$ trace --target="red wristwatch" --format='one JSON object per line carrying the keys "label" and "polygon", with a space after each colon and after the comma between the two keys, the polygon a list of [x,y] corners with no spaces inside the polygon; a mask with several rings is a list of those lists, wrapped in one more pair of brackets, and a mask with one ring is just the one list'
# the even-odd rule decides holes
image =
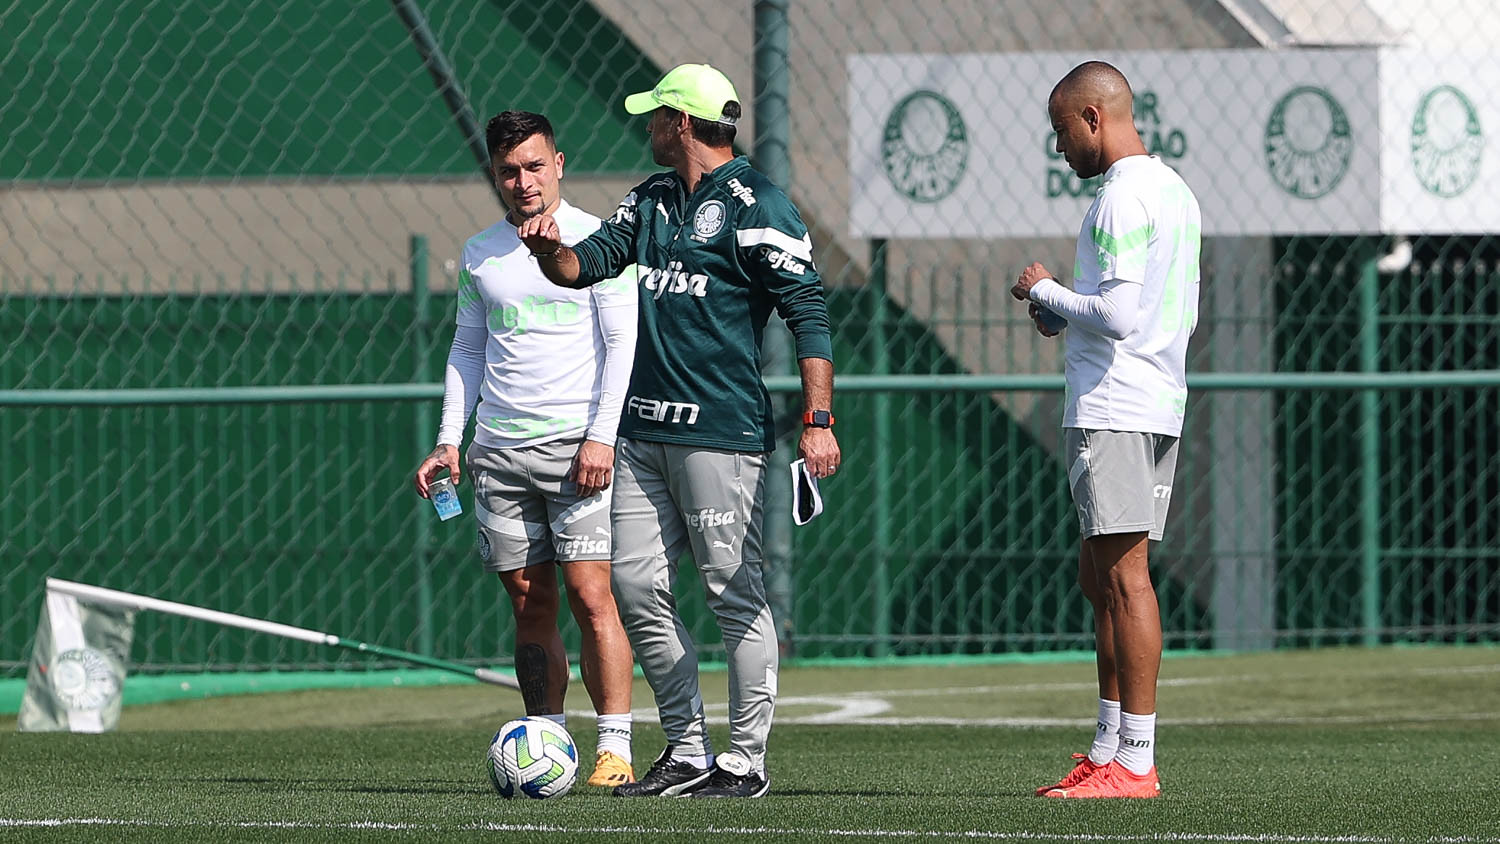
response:
{"label": "red wristwatch", "polygon": [[824,410],[806,411],[803,418],[804,425],[813,427],[824,428],[831,428],[835,421],[834,417],[831,411]]}

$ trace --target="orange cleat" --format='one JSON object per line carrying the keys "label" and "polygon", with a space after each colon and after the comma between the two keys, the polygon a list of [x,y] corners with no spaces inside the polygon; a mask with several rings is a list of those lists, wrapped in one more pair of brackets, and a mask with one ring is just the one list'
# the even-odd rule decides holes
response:
{"label": "orange cleat", "polygon": [[1062,780],[1055,784],[1041,787],[1035,790],[1035,796],[1047,796],[1050,791],[1061,789],[1068,789],[1076,786],[1095,772],[1106,766],[1102,766],[1095,763],[1085,754],[1075,754],[1071,755],[1075,762],[1075,766]]}
{"label": "orange cleat", "polygon": [[621,757],[610,751],[601,751],[597,754],[595,770],[587,781],[587,785],[611,788],[621,785],[635,782],[632,766]]}
{"label": "orange cleat", "polygon": [[1158,797],[1162,791],[1155,766],[1144,775],[1136,775],[1117,762],[1112,762],[1100,768],[1077,784],[1071,787],[1060,787],[1047,791],[1045,796],[1051,798],[1081,798],[1090,799],[1129,798],[1133,799]]}

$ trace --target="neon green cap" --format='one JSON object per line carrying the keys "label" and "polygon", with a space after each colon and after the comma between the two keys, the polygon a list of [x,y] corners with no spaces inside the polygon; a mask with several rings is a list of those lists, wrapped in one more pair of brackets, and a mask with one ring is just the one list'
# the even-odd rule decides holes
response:
{"label": "neon green cap", "polygon": [[663,106],[682,111],[692,116],[733,126],[737,120],[723,116],[723,108],[728,101],[739,99],[733,85],[723,73],[706,64],[683,64],[674,68],[666,74],[653,90],[626,96],[624,103],[626,111],[631,114],[645,114]]}

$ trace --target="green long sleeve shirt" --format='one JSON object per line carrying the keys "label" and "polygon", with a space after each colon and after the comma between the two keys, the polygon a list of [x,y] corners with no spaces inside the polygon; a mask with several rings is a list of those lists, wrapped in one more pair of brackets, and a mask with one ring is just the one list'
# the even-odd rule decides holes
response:
{"label": "green long sleeve shirt", "polygon": [[574,246],[580,265],[580,286],[618,276],[630,263],[638,264],[640,291],[639,328],[635,362],[620,432],[623,437],[744,452],[770,451],[775,447],[771,399],[760,373],[762,337],[773,307],[794,335],[798,358],[832,359],[829,319],[821,280],[812,259],[811,240],[798,211],[784,193],[740,156],[704,176],[691,196],[675,172],[657,174],[634,188],[596,233]]}

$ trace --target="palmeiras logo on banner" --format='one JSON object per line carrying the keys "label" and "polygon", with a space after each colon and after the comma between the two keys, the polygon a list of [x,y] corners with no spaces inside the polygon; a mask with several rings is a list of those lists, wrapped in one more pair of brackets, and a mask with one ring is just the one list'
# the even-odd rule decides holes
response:
{"label": "palmeiras logo on banner", "polygon": [[1303,199],[1316,199],[1332,191],[1348,170],[1353,147],[1350,125],[1345,110],[1329,92],[1321,88],[1302,85],[1286,93],[1274,106],[1266,127],[1264,141],[1267,164],[1273,180],[1290,195]]}
{"label": "palmeiras logo on banner", "polygon": [[99,652],[91,648],[77,648],[60,653],[52,663],[50,678],[55,694],[64,704],[73,709],[86,711],[102,709],[120,694],[121,686],[109,659]]}
{"label": "palmeiras logo on banner", "polygon": [[1464,193],[1477,180],[1484,143],[1484,139],[1477,112],[1470,100],[1458,89],[1450,85],[1442,85],[1426,92],[1417,105],[1411,128],[1411,147],[1412,165],[1418,180],[1425,189],[1440,197],[1451,198]]}
{"label": "palmeiras logo on banner", "polygon": [[933,91],[919,90],[908,95],[895,106],[885,123],[882,146],[882,160],[886,175],[897,190],[916,202],[936,202],[949,195],[961,181],[965,171],[969,146],[967,127],[954,103]]}

